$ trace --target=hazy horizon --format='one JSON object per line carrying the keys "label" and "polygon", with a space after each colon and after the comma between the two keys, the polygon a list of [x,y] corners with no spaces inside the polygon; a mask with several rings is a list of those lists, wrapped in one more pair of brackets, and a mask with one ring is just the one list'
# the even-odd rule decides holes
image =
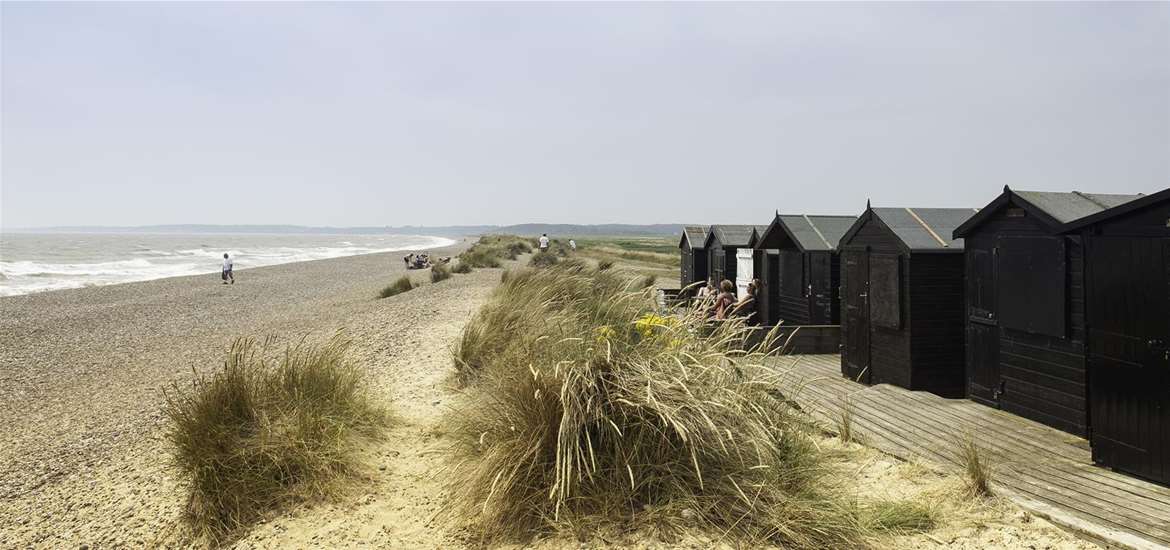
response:
{"label": "hazy horizon", "polygon": [[1170,186],[1170,3],[1154,3],[577,4],[195,3],[2,3],[0,15],[0,228],[197,224],[349,227],[617,223],[769,223],[773,212],[856,215],[870,198],[875,206],[980,207],[1009,185],[1017,189],[1145,194]]}

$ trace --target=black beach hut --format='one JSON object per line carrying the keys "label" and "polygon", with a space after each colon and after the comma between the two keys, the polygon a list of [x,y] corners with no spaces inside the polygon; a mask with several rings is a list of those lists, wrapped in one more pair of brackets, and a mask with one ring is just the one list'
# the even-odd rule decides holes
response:
{"label": "black beach hut", "polygon": [[839,258],[837,246],[841,238],[858,218],[854,216],[783,215],[777,213],[772,223],[762,233],[754,245],[760,257],[758,277],[762,284],[759,308],[762,324],[772,325],[782,322],[788,325],[836,325],[840,323],[838,294],[840,279]]}
{"label": "black beach hut", "polygon": [[1170,188],[1070,223],[1065,229],[1083,240],[1085,251],[1085,276],[1090,415],[1092,455],[1096,463],[1163,483],[1170,483]]}
{"label": "black beach hut", "polygon": [[1137,195],[1108,195],[1067,192],[1014,191],[1005,187],[1003,193],[952,233],[965,241],[966,269],[966,367],[968,396],[973,400],[1082,436],[1087,435],[1089,423],[1086,386],[1084,251],[1080,237],[1060,235],[1063,225],[1135,199]]}
{"label": "black beach hut", "polygon": [[684,227],[679,243],[680,255],[680,288],[684,288],[693,283],[707,280],[708,274],[708,257],[705,246],[708,230],[707,226],[689,225]]}
{"label": "black beach hut", "polygon": [[842,238],[838,247],[841,254],[841,309],[842,371],[845,376],[866,383],[888,383],[914,390],[925,390],[949,397],[962,397],[964,387],[963,240],[949,238],[954,229],[975,213],[975,209],[933,208],[873,208],[868,207]]}
{"label": "black beach hut", "polygon": [[756,226],[750,225],[712,225],[705,241],[705,247],[708,257],[708,269],[709,276],[715,279],[717,285],[724,279],[735,282],[737,266],[736,253],[739,248],[750,247]]}

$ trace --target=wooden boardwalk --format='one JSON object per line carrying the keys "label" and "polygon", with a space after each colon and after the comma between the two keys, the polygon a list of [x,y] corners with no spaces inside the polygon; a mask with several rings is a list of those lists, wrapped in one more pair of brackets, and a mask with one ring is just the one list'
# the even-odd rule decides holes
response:
{"label": "wooden boardwalk", "polygon": [[969,433],[995,464],[994,490],[1030,511],[1098,543],[1121,548],[1170,548],[1170,489],[1092,465],[1087,440],[968,400],[947,399],[925,392],[915,392],[888,385],[867,386],[842,378],[839,355],[806,355],[775,358],[786,394],[829,427],[836,423],[846,402],[852,405],[852,429],[865,444],[904,459],[919,458],[951,471],[961,468],[955,454],[958,441]]}

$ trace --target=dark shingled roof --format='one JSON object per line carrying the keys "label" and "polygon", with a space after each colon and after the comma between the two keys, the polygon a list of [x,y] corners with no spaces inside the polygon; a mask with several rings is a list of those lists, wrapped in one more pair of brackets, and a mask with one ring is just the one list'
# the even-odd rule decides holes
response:
{"label": "dark shingled roof", "polygon": [[744,247],[749,246],[753,232],[757,226],[751,225],[711,225],[711,237],[717,238],[723,247]]}
{"label": "dark shingled roof", "polygon": [[695,225],[685,225],[679,247],[681,248],[684,242],[689,242],[690,248],[695,249],[701,249],[705,248],[705,242],[709,231],[707,226]]}
{"label": "dark shingled roof", "polygon": [[1142,195],[1102,194],[1081,193],[1076,191],[1065,192],[1015,191],[1005,186],[1003,193],[981,210],[981,212],[955,229],[955,236],[965,236],[1002,208],[1010,204],[1015,204],[1030,212],[1034,218],[1053,228],[1065,226],[1079,220],[1105,211],[1142,197]]}
{"label": "dark shingled roof", "polygon": [[[871,213],[890,229],[895,235],[911,252],[962,252],[964,245],[962,238],[951,238],[954,230],[978,211],[973,208],[886,208],[869,208],[866,213]],[[841,243],[846,242],[860,227],[866,216],[864,214],[842,238]]]}
{"label": "dark shingled roof", "polygon": [[779,219],[800,250],[805,251],[830,251],[835,250],[840,240],[857,219],[857,216],[805,215],[780,215]]}

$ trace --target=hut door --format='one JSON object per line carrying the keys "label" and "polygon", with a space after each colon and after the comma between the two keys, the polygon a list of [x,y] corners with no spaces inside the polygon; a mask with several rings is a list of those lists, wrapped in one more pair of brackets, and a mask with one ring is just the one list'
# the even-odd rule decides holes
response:
{"label": "hut door", "polygon": [[1170,255],[1170,239],[1110,237],[1092,237],[1091,251],[1085,260],[1089,263],[1091,282],[1088,293],[1091,439],[1094,460],[1120,470],[1165,483],[1170,481],[1170,376]]}
{"label": "hut door", "polygon": [[868,253],[866,249],[847,250],[842,254],[843,270],[842,285],[841,289],[845,308],[845,342],[842,366],[844,375],[852,379],[868,384],[871,376],[870,363],[870,332],[868,295],[869,280]]}
{"label": "hut door", "polygon": [[1000,390],[998,319],[996,313],[996,273],[993,250],[973,247],[969,249],[966,276],[968,304],[967,311],[967,342],[968,388],[969,396],[975,400],[997,407]]}

